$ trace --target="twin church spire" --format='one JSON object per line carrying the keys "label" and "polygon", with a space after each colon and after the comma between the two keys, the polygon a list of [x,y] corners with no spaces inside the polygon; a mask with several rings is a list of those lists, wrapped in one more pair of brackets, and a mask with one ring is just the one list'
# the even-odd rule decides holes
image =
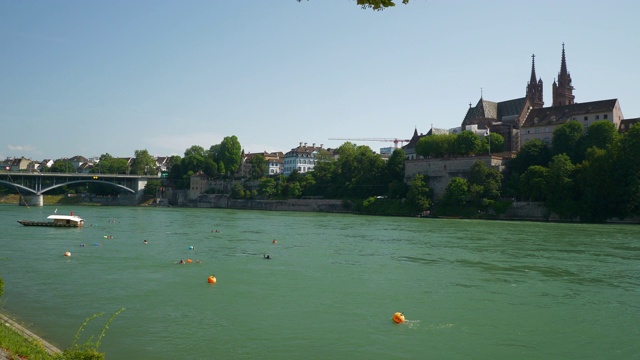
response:
{"label": "twin church spire", "polygon": [[[553,89],[553,101],[552,106],[558,106],[574,104],[575,97],[573,94],[573,89],[571,77],[567,69],[565,50],[563,42],[562,47],[561,69],[558,75],[557,83],[554,78]],[[532,63],[531,76],[526,88],[526,96],[529,100],[532,107],[535,108],[541,108],[544,106],[543,95],[543,84],[542,79],[536,79],[535,64],[535,53],[532,57]]]}

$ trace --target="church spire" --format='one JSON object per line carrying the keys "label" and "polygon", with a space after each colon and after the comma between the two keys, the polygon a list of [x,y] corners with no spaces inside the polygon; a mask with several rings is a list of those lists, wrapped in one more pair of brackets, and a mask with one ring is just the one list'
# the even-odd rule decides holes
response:
{"label": "church spire", "polygon": [[532,65],[530,83],[532,84],[536,82],[537,81],[535,69],[535,54],[532,54]]}
{"label": "church spire", "polygon": [[562,47],[561,68],[558,75],[557,84],[554,80],[553,87],[553,106],[558,106],[574,104],[575,95],[574,97],[573,92],[572,80],[567,68],[565,50],[563,42]]}
{"label": "church spire", "polygon": [[569,76],[567,69],[565,51],[564,46],[564,42],[562,45],[562,46],[561,69],[559,75],[559,79],[565,78],[568,76]]}
{"label": "church spire", "polygon": [[532,65],[530,81],[527,85],[526,92],[526,96],[529,101],[530,105],[534,108],[542,108],[544,104],[543,97],[543,84],[542,80],[536,80],[535,63],[535,54],[532,54]]}

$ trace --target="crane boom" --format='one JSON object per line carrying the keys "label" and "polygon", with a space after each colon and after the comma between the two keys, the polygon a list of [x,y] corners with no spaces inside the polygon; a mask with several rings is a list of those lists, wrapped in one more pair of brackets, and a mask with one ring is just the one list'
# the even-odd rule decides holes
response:
{"label": "crane boom", "polygon": [[392,142],[394,143],[394,147],[396,148],[398,147],[398,143],[401,143],[401,145],[406,142],[407,142],[411,141],[409,140],[394,138],[329,138],[329,140],[337,140],[358,141],[371,141],[388,142]]}

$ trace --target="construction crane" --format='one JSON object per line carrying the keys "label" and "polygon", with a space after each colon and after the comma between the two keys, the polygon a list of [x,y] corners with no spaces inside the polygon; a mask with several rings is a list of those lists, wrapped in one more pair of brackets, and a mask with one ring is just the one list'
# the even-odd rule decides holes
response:
{"label": "construction crane", "polygon": [[401,146],[405,143],[411,141],[409,140],[394,138],[329,138],[329,140],[336,140],[357,141],[370,141],[389,142],[393,142],[395,148],[398,148],[398,143],[402,144],[401,145]]}

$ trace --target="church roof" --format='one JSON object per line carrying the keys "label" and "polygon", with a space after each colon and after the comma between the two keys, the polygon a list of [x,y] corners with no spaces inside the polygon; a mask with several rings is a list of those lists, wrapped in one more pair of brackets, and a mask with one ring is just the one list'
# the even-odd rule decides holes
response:
{"label": "church roof", "polygon": [[470,107],[467,112],[464,119],[464,123],[467,123],[471,120],[484,118],[500,120],[507,116],[519,115],[526,103],[526,97],[525,97],[499,102],[492,102],[481,98],[475,107]]}
{"label": "church roof", "polygon": [[555,125],[564,123],[570,120],[575,116],[593,113],[611,112],[614,109],[618,100],[616,99],[611,99],[607,100],[603,100],[583,103],[576,103],[568,105],[540,108],[531,110],[522,125],[522,127],[544,126],[551,124]]}

